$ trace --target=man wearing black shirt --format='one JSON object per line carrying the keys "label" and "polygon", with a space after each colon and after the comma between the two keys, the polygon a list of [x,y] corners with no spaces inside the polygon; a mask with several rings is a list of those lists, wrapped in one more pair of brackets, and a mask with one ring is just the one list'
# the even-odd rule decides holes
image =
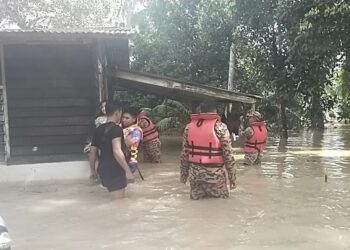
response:
{"label": "man wearing black shirt", "polygon": [[[122,148],[124,144],[123,131],[119,125],[122,112],[121,106],[109,101],[106,104],[106,108],[107,122],[99,126],[95,131],[93,135],[89,157],[90,169],[91,170],[90,179],[93,180],[97,178],[97,174],[99,175],[102,185],[108,189],[113,199],[123,198],[125,195],[125,189],[127,185],[127,179],[131,180],[135,178],[130,169],[124,155]],[[96,172],[96,163],[98,152],[99,154],[99,162]]]}

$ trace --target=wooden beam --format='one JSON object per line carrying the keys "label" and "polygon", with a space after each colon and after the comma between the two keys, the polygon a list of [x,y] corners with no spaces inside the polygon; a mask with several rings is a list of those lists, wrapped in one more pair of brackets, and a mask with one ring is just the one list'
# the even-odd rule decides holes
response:
{"label": "wooden beam", "polygon": [[257,98],[255,98],[237,93],[217,88],[209,87],[205,85],[201,85],[186,83],[170,79],[145,75],[122,70],[110,70],[109,73],[110,75],[120,79],[128,80],[128,81],[141,83],[146,86],[155,87],[159,88],[161,94],[161,89],[175,89],[180,92],[184,92],[196,94],[203,95],[203,97],[211,97],[219,100],[223,100],[229,102],[239,102],[252,104],[255,103]]}
{"label": "wooden beam", "polygon": [[5,149],[6,153],[5,158],[5,162],[8,163],[11,157],[10,143],[9,128],[8,110],[7,93],[6,84],[5,65],[5,56],[4,45],[0,43],[0,49],[1,79],[1,84],[3,88],[3,98],[4,118],[4,129],[5,135],[4,133],[5,145]]}
{"label": "wooden beam", "polygon": [[253,105],[252,103],[251,110],[255,111],[256,107],[255,102]]}

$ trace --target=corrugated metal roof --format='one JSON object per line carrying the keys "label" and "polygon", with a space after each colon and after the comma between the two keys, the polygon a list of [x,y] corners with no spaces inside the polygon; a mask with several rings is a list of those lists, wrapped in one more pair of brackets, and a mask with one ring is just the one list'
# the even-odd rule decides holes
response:
{"label": "corrugated metal roof", "polygon": [[91,28],[87,29],[0,29],[0,36],[3,35],[14,35],[18,34],[39,35],[63,35],[61,36],[68,35],[72,35],[92,37],[97,36],[116,37],[123,36],[129,36],[134,34],[135,32],[133,30],[124,28]]}
{"label": "corrugated metal roof", "polygon": [[117,82],[116,87],[120,87],[128,90],[132,89],[142,91],[144,92],[167,97],[172,99],[176,99],[186,101],[201,101],[206,98],[211,98],[216,100],[216,101],[229,103],[232,102],[239,102],[253,104],[258,100],[263,98],[260,96],[230,91],[213,87],[203,84],[180,81],[180,80],[157,75],[148,74],[127,70],[112,68],[111,66],[107,72],[109,76],[120,79]]}

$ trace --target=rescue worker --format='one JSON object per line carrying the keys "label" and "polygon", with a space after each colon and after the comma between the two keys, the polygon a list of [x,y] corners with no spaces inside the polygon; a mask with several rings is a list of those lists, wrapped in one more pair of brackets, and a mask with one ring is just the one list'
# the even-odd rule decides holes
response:
{"label": "rescue worker", "polygon": [[137,118],[138,112],[136,109],[132,108],[127,108],[123,111],[122,120],[122,124],[124,136],[124,140],[127,147],[127,153],[128,163],[130,168],[133,173],[137,170],[138,166],[137,155],[138,157],[138,148],[143,136],[142,129],[138,126],[138,122]]}
{"label": "rescue worker", "polygon": [[139,124],[142,129],[143,133],[142,147],[143,149],[144,158],[144,162],[156,163],[160,163],[161,161],[161,143],[159,138],[159,134],[155,126],[150,119],[150,118],[147,117],[145,112],[141,112],[139,115]]}
{"label": "rescue worker", "polygon": [[191,122],[186,126],[183,137],[183,148],[181,158],[181,182],[185,184],[189,179],[190,187],[190,198],[196,200],[207,197],[224,198],[229,198],[225,169],[227,170],[230,189],[235,188],[236,171],[235,166],[235,161],[232,148],[230,135],[226,125],[221,122],[221,118],[217,113],[216,104],[212,101],[205,101],[200,106],[200,113],[191,115]]}
{"label": "rescue worker", "polygon": [[241,119],[241,123],[240,134],[241,136],[245,137],[246,140],[244,148],[245,158],[245,165],[256,165],[261,164],[261,160],[263,155],[263,151],[266,145],[267,137],[267,131],[266,124],[263,120],[261,114],[257,111],[249,110],[245,118],[248,120],[248,127],[244,130],[244,121],[245,120]]}
{"label": "rescue worker", "polygon": [[[123,151],[124,145],[124,140],[122,128],[119,125],[122,113],[122,109],[120,105],[109,100],[106,105],[107,122],[101,125],[95,129],[92,139],[91,147],[89,155],[90,171],[90,180],[95,182],[99,176],[102,186],[106,187],[110,194],[112,199],[119,199],[125,197],[125,190],[127,186],[128,180],[133,180],[134,176],[129,167]],[[98,164],[96,169],[97,157],[98,159]]]}

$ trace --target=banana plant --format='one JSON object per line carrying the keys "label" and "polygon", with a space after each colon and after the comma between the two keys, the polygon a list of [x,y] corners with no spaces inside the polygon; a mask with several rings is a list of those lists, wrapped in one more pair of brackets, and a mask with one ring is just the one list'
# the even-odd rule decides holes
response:
{"label": "banana plant", "polygon": [[186,125],[189,121],[190,117],[190,110],[183,104],[175,100],[165,99],[162,104],[156,106],[152,109],[148,108],[144,108],[142,109],[152,120],[155,124],[159,132],[163,132],[170,129],[174,129],[183,130]]}

